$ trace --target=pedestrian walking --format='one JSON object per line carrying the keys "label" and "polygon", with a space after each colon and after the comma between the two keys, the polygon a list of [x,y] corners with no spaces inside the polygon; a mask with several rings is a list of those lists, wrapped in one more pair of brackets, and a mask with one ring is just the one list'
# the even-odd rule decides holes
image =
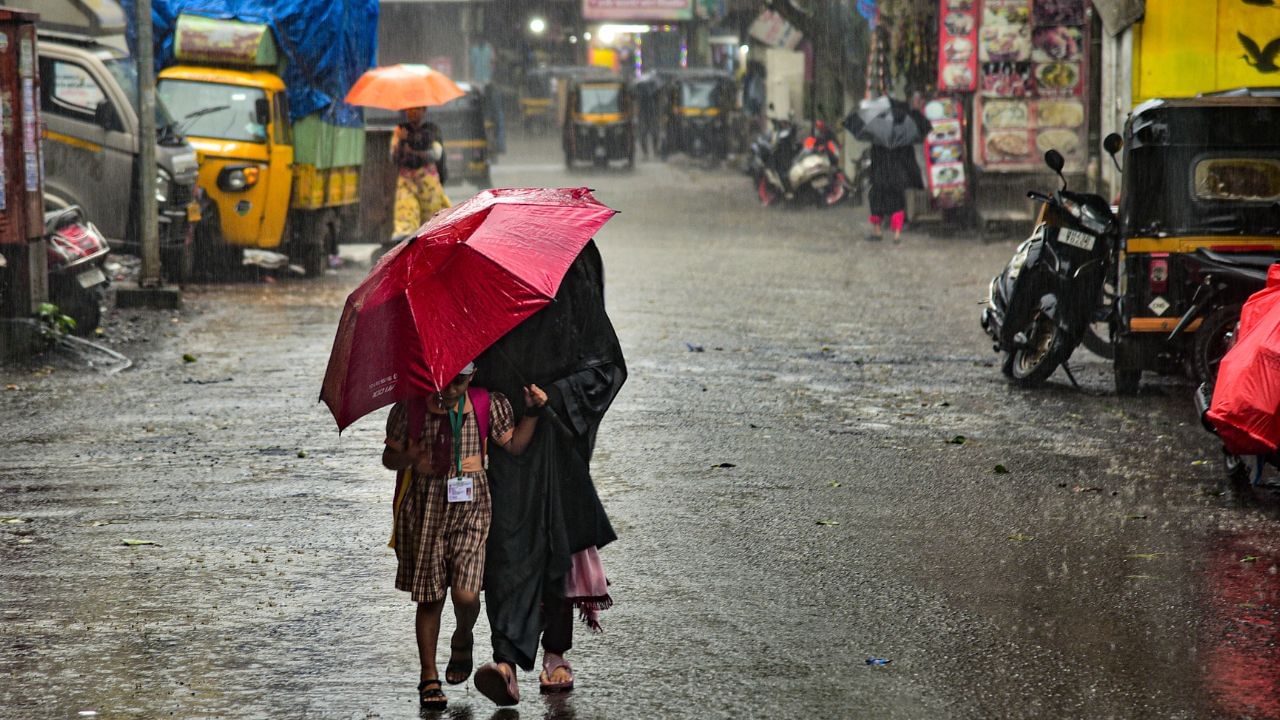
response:
{"label": "pedestrian walking", "polygon": [[486,468],[489,440],[511,455],[521,455],[528,447],[547,396],[536,384],[522,388],[525,407],[522,419],[515,423],[512,406],[503,394],[470,387],[476,366],[472,362],[439,393],[394,404],[388,416],[383,465],[400,475],[394,502],[392,544],[398,561],[395,588],[409,593],[416,605],[415,632],[421,667],[418,693],[423,709],[440,710],[448,706],[436,663],[436,648],[446,593],[451,595],[457,626],[450,642],[451,653],[444,681],[454,685],[467,681],[473,668],[473,628],[478,616],[485,564],[485,548],[492,519],[492,504]]}
{"label": "pedestrian walking", "polygon": [[[494,660],[476,671],[475,687],[498,705],[518,704],[517,668],[532,671],[541,644],[542,660],[538,686],[543,693],[570,691],[575,687],[575,671],[565,656],[573,646],[574,612],[593,631],[601,630],[599,614],[613,604],[599,551],[616,538],[590,476],[589,464],[599,424],[626,379],[625,361],[603,303],[603,270],[597,247],[589,242],[569,269],[553,303],[510,332],[477,361],[494,388],[519,388],[525,377],[546,378],[548,400],[542,422],[525,456],[517,459],[495,452],[491,467],[494,519],[486,557],[485,603],[492,634]],[[520,368],[514,367],[509,358],[520,358]]]}
{"label": "pedestrian walking", "polygon": [[640,78],[635,85],[635,93],[637,109],[637,129],[640,147],[645,160],[649,159],[651,151],[656,154],[659,150],[660,107],[659,102],[660,79],[651,73]]}
{"label": "pedestrian walking", "polygon": [[414,107],[406,110],[406,121],[396,127],[392,140],[392,157],[398,173],[396,187],[394,213],[394,239],[398,241],[412,234],[438,211],[453,206],[442,185],[448,180],[442,133],[438,125],[425,120],[426,107]]}
{"label": "pedestrian walking", "polygon": [[871,231],[867,240],[881,240],[886,219],[894,235],[895,242],[899,242],[905,222],[906,190],[924,188],[923,178],[915,156],[915,145],[921,142],[931,129],[931,124],[921,111],[923,99],[919,93],[913,93],[911,104],[885,97],[863,102],[859,110],[847,116],[843,124],[858,139],[871,143],[868,175],[870,184],[869,201]]}

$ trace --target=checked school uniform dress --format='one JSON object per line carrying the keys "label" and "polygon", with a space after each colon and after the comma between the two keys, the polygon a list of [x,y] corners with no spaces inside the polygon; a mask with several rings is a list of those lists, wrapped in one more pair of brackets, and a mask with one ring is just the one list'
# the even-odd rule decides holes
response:
{"label": "checked school uniform dress", "polygon": [[[412,481],[401,498],[394,520],[395,546],[398,564],[395,588],[410,593],[413,601],[421,603],[442,600],[451,585],[478,593],[483,587],[485,548],[492,516],[488,480],[482,464],[483,448],[474,411],[468,401],[461,431],[461,456],[466,470],[462,474],[474,482],[474,500],[448,503],[446,480],[456,475],[456,458],[449,458],[447,474],[413,472]],[[514,418],[510,402],[501,394],[490,394],[489,437],[491,442],[500,442],[514,430]],[[452,435],[447,413],[426,412],[423,435],[432,456],[440,450],[432,440],[441,432]],[[387,437],[403,443],[408,439],[407,403],[401,402],[392,407],[387,419]],[[441,458],[431,457],[431,468],[442,467]]]}

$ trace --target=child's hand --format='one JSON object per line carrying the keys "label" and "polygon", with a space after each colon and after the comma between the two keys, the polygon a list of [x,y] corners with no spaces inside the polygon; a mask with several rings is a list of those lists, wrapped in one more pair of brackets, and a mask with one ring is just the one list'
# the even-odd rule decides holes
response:
{"label": "child's hand", "polygon": [[524,388],[524,400],[526,408],[541,408],[545,406],[548,400],[547,394],[535,384],[531,384]]}

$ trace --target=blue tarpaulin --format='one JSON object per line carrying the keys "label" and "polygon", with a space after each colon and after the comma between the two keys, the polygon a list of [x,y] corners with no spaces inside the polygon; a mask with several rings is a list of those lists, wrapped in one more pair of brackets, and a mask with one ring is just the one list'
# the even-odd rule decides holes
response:
{"label": "blue tarpaulin", "polygon": [[[319,112],[326,122],[353,128],[362,125],[361,109],[341,102],[347,91],[375,61],[378,17],[378,0],[152,0],[156,71],[174,64],[174,43],[177,18],[182,13],[267,25],[272,31],[280,51],[287,60],[283,78],[286,84],[291,117],[294,121]],[[121,0],[130,21],[128,36],[130,47],[136,47],[134,0]]]}

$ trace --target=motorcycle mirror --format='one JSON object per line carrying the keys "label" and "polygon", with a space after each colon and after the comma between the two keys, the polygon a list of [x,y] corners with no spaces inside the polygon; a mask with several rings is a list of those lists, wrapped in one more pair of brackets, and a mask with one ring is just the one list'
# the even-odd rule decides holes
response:
{"label": "motorcycle mirror", "polygon": [[1118,161],[1117,155],[1123,147],[1123,139],[1118,133],[1110,133],[1104,138],[1103,145],[1104,150],[1109,154],[1118,172],[1123,172]]}
{"label": "motorcycle mirror", "polygon": [[1045,164],[1056,173],[1061,175],[1065,166],[1065,159],[1059,151],[1051,149],[1046,152],[1044,156]]}

